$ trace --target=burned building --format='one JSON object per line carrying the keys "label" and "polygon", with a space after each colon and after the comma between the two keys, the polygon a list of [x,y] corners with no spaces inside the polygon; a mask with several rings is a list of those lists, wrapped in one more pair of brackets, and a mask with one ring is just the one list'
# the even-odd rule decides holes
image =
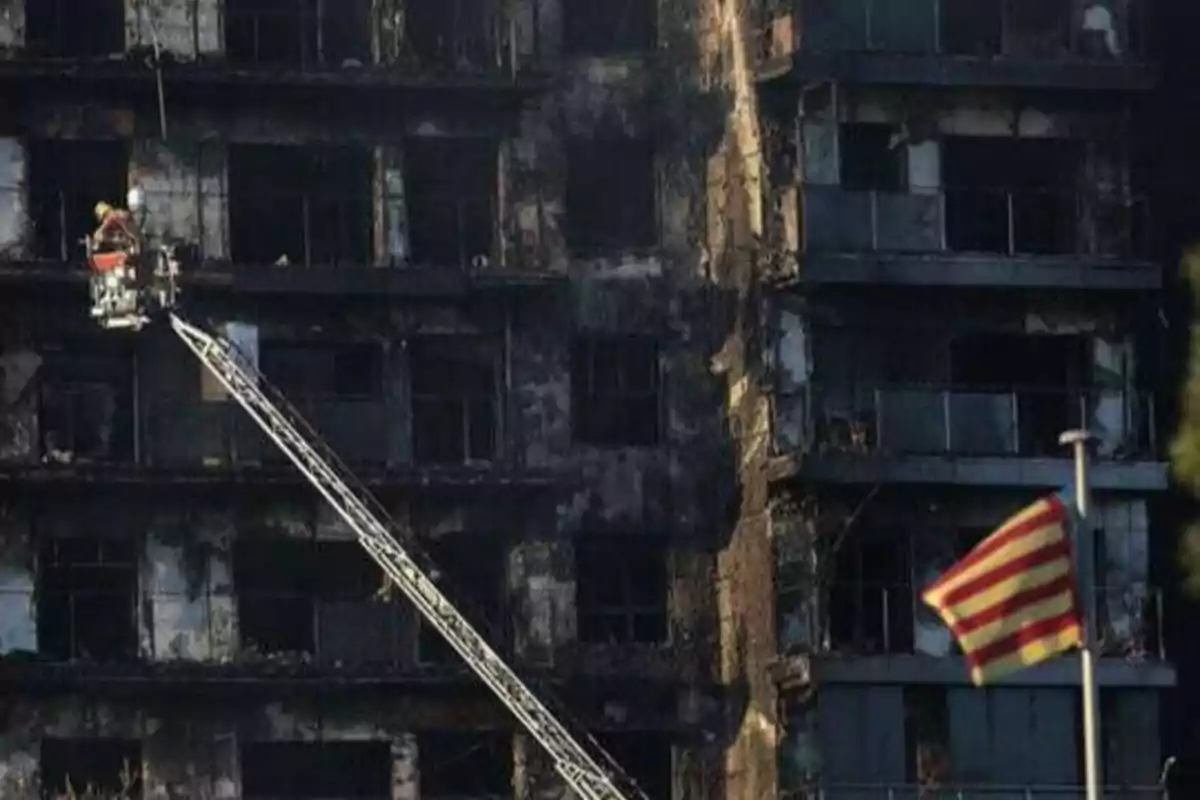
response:
{"label": "burned building", "polygon": [[[0,675],[5,684],[0,795],[18,800],[84,789],[147,799],[569,797],[545,755],[384,578],[336,516],[224,389],[166,328],[104,333],[89,321],[81,239],[94,226],[93,207],[141,189],[143,230],[181,253],[184,314],[238,345],[433,557],[455,598],[508,660],[554,692],[653,798],[739,796],[745,769],[726,759],[762,703],[737,690],[748,659],[723,652],[722,620],[745,612],[720,606],[715,591],[737,466],[710,357],[726,345],[747,282],[726,281],[736,259],[706,247],[710,176],[738,162],[728,120],[749,91],[721,53],[746,54],[719,6],[638,2],[138,0],[0,2],[0,281],[0,532]],[[763,735],[754,775],[770,782],[775,754]]]}
{"label": "burned building", "polygon": [[1160,386],[1162,268],[1150,246],[1147,174],[1134,146],[1139,111],[1154,83],[1147,2],[978,0],[969,2],[766,3],[758,59],[769,179],[768,234],[782,251],[800,254],[776,270],[769,355],[773,408],[772,524],[779,660],[781,785],[786,796],[806,797],[818,785],[826,797],[1081,796],[1083,780],[1079,659],[1067,656],[981,690],[973,687],[950,632],[918,598],[922,588],[1014,512],[1072,482],[1071,453],[1057,442],[1065,429],[1085,427],[1096,435],[1091,474],[1093,524],[1098,528],[1097,609],[1103,777],[1117,797],[1153,797],[1167,750],[1160,736],[1164,699],[1177,678],[1161,634],[1164,572],[1153,567],[1173,540],[1153,512],[1168,486],[1156,387]]}

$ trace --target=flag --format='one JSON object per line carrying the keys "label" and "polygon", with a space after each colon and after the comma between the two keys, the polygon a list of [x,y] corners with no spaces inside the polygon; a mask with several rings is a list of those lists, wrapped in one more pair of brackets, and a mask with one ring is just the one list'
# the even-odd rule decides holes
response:
{"label": "flag", "polygon": [[1083,627],[1068,529],[1072,512],[1062,494],[1043,498],[1010,518],[921,593],[923,602],[935,610],[956,638],[964,654],[973,684],[978,686],[1019,669],[1039,663],[1072,648],[1083,647]]}

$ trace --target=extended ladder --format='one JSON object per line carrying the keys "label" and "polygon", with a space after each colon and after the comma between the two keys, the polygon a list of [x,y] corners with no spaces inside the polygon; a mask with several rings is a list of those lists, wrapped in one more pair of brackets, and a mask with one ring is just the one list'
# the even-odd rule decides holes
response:
{"label": "extended ladder", "polygon": [[169,322],[174,331],[320,493],[357,536],[360,543],[395,584],[551,756],[556,769],[582,800],[648,800],[593,739],[582,731],[573,732],[526,685],[461,614],[428,575],[436,569],[412,542],[402,547],[391,531],[399,531],[380,504],[276,389],[271,387],[230,341],[210,334],[171,312]]}

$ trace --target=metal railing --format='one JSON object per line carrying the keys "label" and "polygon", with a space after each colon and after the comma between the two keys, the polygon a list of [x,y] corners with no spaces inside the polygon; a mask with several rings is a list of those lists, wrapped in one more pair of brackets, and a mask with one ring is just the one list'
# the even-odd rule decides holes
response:
{"label": "metal railing", "polygon": [[[951,652],[957,652],[939,618],[920,602],[919,589],[910,585],[861,582],[839,582],[830,585],[826,612],[818,618],[807,617],[817,629],[808,632],[808,640],[824,652],[859,655],[910,654],[947,655],[929,652],[920,645],[920,631],[928,627],[936,631],[938,641],[950,643]],[[1165,661],[1167,657],[1163,632],[1164,591],[1136,582],[1097,587],[1096,602],[1100,652],[1103,657],[1122,658],[1132,661]],[[797,597],[796,602],[804,602],[805,598]]]}
{"label": "metal railing", "polygon": [[1150,392],[1096,388],[1081,390],[1032,389],[996,390],[897,385],[883,386],[817,384],[811,388],[811,443],[820,450],[905,455],[1009,456],[1020,457],[1061,457],[1063,453],[1057,438],[1062,430],[1082,425],[1097,433],[1099,458],[1156,457],[1158,453],[1154,398]]}
{"label": "metal railing", "polygon": [[[254,194],[229,192],[204,177],[194,189],[144,189],[144,211],[137,215],[152,239],[175,243],[186,265],[236,263],[242,266],[338,267],[409,266],[470,270],[485,269],[495,257],[497,223],[495,198],[449,195],[432,196],[412,191],[376,197],[368,181],[356,193],[256,190]],[[97,202],[124,203],[124,192],[93,189],[51,191],[0,186],[0,212],[14,215],[17,238],[0,242],[0,259],[57,262],[71,269],[82,269],[85,253],[83,241],[98,225],[93,211]]]}
{"label": "metal railing", "polygon": [[[1083,800],[1086,794],[1084,786],[1042,785],[969,784],[940,783],[935,785],[831,782],[804,788],[783,789],[779,796],[785,800]],[[1162,787],[1154,786],[1125,787],[1121,786],[1103,787],[1102,794],[1106,800],[1165,800],[1167,795]]]}
{"label": "metal railing", "polygon": [[1114,62],[1139,60],[1147,56],[1147,34],[1149,30],[1149,4],[1144,0],[1113,0],[1103,3],[1086,3],[1079,0],[919,0],[898,4],[889,0],[845,0],[831,4],[809,0],[795,0],[801,31],[800,48],[810,52],[874,52],[1048,61],[1064,60]]}
{"label": "metal railing", "polygon": [[836,186],[809,184],[802,189],[806,250],[810,252],[883,252],[991,254],[1014,256],[1082,256],[1106,258],[1148,258],[1151,252],[1150,219],[1146,199],[1117,191],[1109,193],[1038,190],[911,188],[905,191],[861,190]]}

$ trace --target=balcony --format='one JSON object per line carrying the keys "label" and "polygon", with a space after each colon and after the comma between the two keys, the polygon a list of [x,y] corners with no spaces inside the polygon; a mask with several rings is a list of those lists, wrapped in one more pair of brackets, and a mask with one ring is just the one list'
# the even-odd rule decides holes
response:
{"label": "balcony", "polygon": [[[781,648],[786,656],[812,659],[811,674],[822,681],[881,683],[965,683],[969,677],[959,649],[941,620],[921,603],[912,585],[853,582],[830,584],[826,612],[816,612],[806,583],[789,579],[789,564],[779,564],[777,578]],[[1163,591],[1134,581],[1097,589],[1100,675],[1105,683],[1173,685],[1174,669],[1169,663],[1163,636]],[[1011,680],[1036,683],[1071,683],[1078,679],[1078,662],[1073,667],[1048,665]]]}
{"label": "balcony", "polygon": [[803,281],[827,284],[885,283],[918,286],[994,286],[1156,290],[1161,287],[1161,269],[1151,259],[1148,205],[1141,197],[1035,191],[930,189],[895,192],[844,189],[837,186],[808,185],[803,188],[802,213],[805,228]]}
{"label": "balcony", "polygon": [[789,416],[805,418],[807,454],[798,468],[809,478],[853,483],[882,481],[1047,487],[1060,487],[1072,479],[1068,453],[1057,443],[1061,431],[1083,425],[1100,437],[1091,477],[1095,488],[1137,491],[1166,489],[1165,465],[1159,461],[1154,398],[1149,392],[1096,388],[1078,391],[1029,389],[1007,390],[945,389],[920,386],[828,386],[815,387],[801,397],[779,397],[776,407],[787,406]]}
{"label": "balcony", "polygon": [[[451,193],[404,199],[404,195],[378,196],[368,179],[360,192],[335,191],[307,192],[258,189],[248,194],[208,188],[211,181],[204,179],[196,190],[145,188],[144,227],[153,240],[174,243],[184,266],[184,290],[253,296],[276,295],[321,298],[334,294],[372,299],[380,295],[441,298],[481,289],[554,287],[562,279],[534,267],[500,266],[501,254],[495,244],[495,200],[490,197],[455,196]],[[0,239],[0,283],[21,286],[79,286],[87,280],[82,239],[96,227],[92,211],[96,202],[122,199],[95,189],[27,192],[22,188],[0,187],[0,210],[14,215],[8,240]]]}
{"label": "balcony", "polygon": [[763,10],[760,77],[768,79],[787,76],[799,80],[826,79],[875,84],[1142,90],[1152,87],[1155,75],[1147,60],[1148,0],[1112,0],[1102,3],[1079,0],[920,0],[900,3],[890,0],[793,0],[777,12]]}
{"label": "balcony", "polygon": [[[780,793],[781,800],[926,800],[934,797],[938,800],[1078,800],[1086,795],[1084,786],[1057,786],[937,783],[936,785],[829,782],[799,789],[785,790]],[[1102,796],[1107,800],[1162,800],[1165,796],[1163,788],[1158,786],[1133,787],[1113,786],[1102,789]]]}

